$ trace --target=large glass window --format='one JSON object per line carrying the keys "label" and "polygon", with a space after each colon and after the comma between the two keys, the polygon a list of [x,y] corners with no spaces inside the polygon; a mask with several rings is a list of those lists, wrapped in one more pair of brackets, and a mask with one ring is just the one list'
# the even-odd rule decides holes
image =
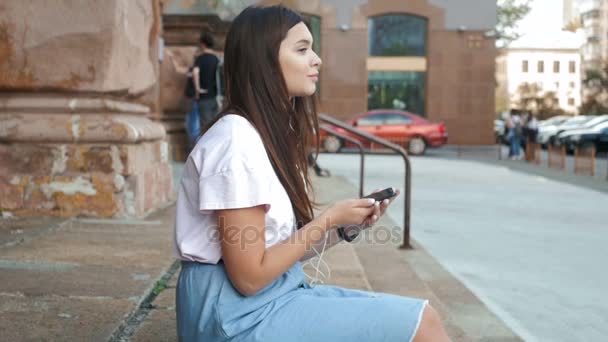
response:
{"label": "large glass window", "polygon": [[538,61],[537,68],[538,73],[544,73],[544,61]]}
{"label": "large glass window", "polygon": [[427,48],[427,20],[424,18],[410,15],[396,14],[373,17],[368,20],[368,28],[369,56],[426,56]]}
{"label": "large glass window", "polygon": [[426,72],[398,72],[370,71],[368,74],[368,109],[396,109],[408,111],[425,117],[425,88]]}

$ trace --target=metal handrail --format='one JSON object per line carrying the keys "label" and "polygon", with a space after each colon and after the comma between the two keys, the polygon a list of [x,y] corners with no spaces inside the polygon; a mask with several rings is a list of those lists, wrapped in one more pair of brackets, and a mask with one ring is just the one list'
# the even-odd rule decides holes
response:
{"label": "metal handrail", "polygon": [[364,163],[365,151],[363,148],[363,144],[359,141],[353,138],[347,136],[336,131],[330,126],[325,124],[321,124],[320,129],[330,134],[338,137],[342,139],[350,142],[358,146],[360,157],[359,190],[359,197],[363,197],[364,177]]}
{"label": "metal handrail", "polygon": [[411,201],[411,164],[406,152],[402,147],[383,139],[368,133],[359,130],[345,123],[325,114],[319,114],[319,119],[330,124],[341,128],[353,134],[388,148],[399,154],[403,157],[405,164],[405,183],[404,216],[403,239],[402,245],[399,247],[402,249],[412,249],[410,242],[410,223]]}

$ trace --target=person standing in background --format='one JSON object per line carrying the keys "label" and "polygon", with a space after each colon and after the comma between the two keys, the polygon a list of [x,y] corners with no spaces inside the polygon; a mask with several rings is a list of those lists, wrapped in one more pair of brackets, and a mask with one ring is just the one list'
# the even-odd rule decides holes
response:
{"label": "person standing in background", "polygon": [[528,134],[528,141],[535,143],[537,142],[538,130],[539,126],[538,121],[535,115],[531,113],[530,113],[528,117],[528,119],[526,123],[526,127]]}
{"label": "person standing in background", "polygon": [[205,127],[210,122],[214,119],[218,112],[218,103],[216,98],[218,94],[217,84],[218,86],[217,74],[218,66],[220,61],[213,50],[214,44],[214,39],[208,32],[202,32],[200,36],[201,54],[197,56],[194,62],[193,73],[193,78],[195,89],[195,96],[199,102],[200,118],[201,127]]}
{"label": "person standing in background", "polygon": [[522,121],[518,113],[513,113],[510,117],[507,122],[508,133],[507,137],[510,144],[509,155],[510,160],[519,160],[521,157],[521,148],[523,132],[522,131]]}

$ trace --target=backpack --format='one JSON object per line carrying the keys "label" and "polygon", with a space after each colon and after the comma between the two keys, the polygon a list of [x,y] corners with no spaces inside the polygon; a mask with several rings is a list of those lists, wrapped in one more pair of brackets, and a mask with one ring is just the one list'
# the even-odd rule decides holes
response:
{"label": "backpack", "polygon": [[191,99],[195,97],[195,87],[193,77],[193,72],[192,74],[193,67],[190,67],[186,75],[187,77],[186,83],[184,91],[184,96]]}

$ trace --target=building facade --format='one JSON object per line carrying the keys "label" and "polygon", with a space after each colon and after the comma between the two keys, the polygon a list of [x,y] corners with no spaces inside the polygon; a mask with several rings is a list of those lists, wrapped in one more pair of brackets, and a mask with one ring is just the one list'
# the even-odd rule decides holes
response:
{"label": "building facade", "polygon": [[[495,38],[488,33],[496,25],[496,3],[480,0],[420,0],[404,1],[382,0],[327,0],[323,1],[293,0],[289,1],[262,1],[258,4],[271,4],[282,3],[301,12],[308,21],[317,45],[317,51],[323,60],[319,88],[320,110],[345,121],[369,109],[392,108],[405,109],[433,120],[445,122],[450,136],[450,142],[457,144],[488,144],[493,142],[492,124],[494,109]],[[174,1],[164,8],[164,23],[172,22],[177,24],[171,27],[165,26],[166,44],[172,54],[183,56],[188,53],[187,40],[194,46],[196,35],[185,33],[185,22],[190,21],[189,27],[209,27],[219,38],[225,35],[223,29],[207,22],[195,24],[201,5],[196,2],[186,6]],[[172,108],[166,107],[167,112],[183,113],[183,108],[175,102]],[[173,77],[179,77],[178,72],[169,70]]]}
{"label": "building facade", "polygon": [[158,0],[89,0],[48,3],[44,1],[3,0],[0,9],[0,212],[4,215],[38,215],[112,217],[140,217],[169,202],[172,195],[172,171],[169,163],[165,129],[160,122],[163,115],[159,105],[159,58],[161,47],[162,26],[161,5]]}
{"label": "building facade", "polygon": [[[230,14],[252,1],[221,1],[232,6],[221,13],[206,13],[211,2],[204,0],[120,0],[60,2],[52,6],[43,1],[4,0],[0,9],[0,208],[2,214],[113,217],[142,216],[169,201],[172,193],[171,156],[182,159],[176,147],[184,143],[184,114],[188,104],[183,98],[185,75],[196,49],[197,37],[201,29],[208,29],[221,40],[229,26]],[[446,122],[452,144],[484,144],[493,142],[495,40],[488,32],[496,24],[496,3],[484,0],[287,0],[259,2],[263,4],[282,3],[301,12],[309,23],[317,42],[315,47],[324,61],[319,90],[320,110],[345,121],[360,112],[379,107],[404,108],[428,118]]]}
{"label": "building facade", "polygon": [[572,114],[576,114],[581,104],[581,57],[578,49],[511,48],[505,49],[497,59],[497,75],[499,93],[498,98],[506,96],[508,100],[508,108],[519,108],[522,87],[530,86],[538,90],[539,96],[551,91],[555,94],[559,107]]}
{"label": "building facade", "polygon": [[581,26],[584,32],[585,40],[581,48],[582,62],[583,70],[598,69],[602,68],[602,63],[608,59],[608,0],[579,0],[576,4],[580,14]]}

